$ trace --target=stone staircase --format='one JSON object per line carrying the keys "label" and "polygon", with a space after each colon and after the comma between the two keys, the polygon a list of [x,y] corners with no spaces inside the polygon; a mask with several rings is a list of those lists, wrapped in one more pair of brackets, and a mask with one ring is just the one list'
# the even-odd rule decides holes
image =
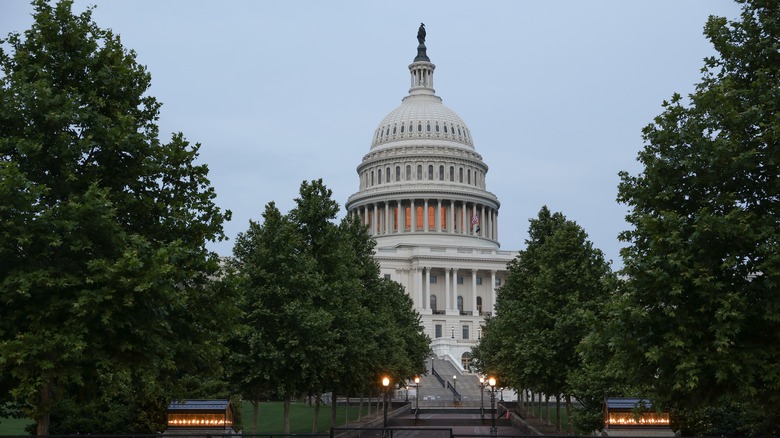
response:
{"label": "stone staircase", "polygon": [[[477,376],[473,374],[463,374],[447,359],[441,359],[437,358],[434,362],[434,368],[444,382],[444,387],[440,382],[431,372],[430,363],[426,374],[421,377],[419,388],[419,405],[421,409],[438,408],[461,408],[480,409],[484,399],[484,407],[488,410],[490,403],[489,393],[485,392],[482,399],[480,383]],[[447,384],[454,387],[460,396],[459,400]],[[415,408],[415,400],[410,395],[411,406]],[[410,386],[414,395],[414,382]],[[404,396],[401,392],[395,396]],[[453,380],[453,376],[458,377]]]}

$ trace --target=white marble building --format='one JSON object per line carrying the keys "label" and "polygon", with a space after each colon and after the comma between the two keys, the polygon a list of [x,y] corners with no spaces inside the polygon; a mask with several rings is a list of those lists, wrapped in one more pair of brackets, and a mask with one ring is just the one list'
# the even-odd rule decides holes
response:
{"label": "white marble building", "polygon": [[502,284],[507,274],[506,264],[517,255],[516,251],[501,250],[498,238],[499,200],[485,187],[488,167],[476,149],[469,129],[456,113],[442,104],[442,99],[435,94],[433,76],[435,67],[427,56],[423,34],[417,56],[409,67],[411,75],[411,88],[399,107],[390,112],[380,123],[374,134],[370,150],[357,168],[360,181],[359,190],[348,199],[345,209],[366,224],[377,243],[376,254],[383,275],[404,285],[420,313],[434,353],[441,358],[447,357],[464,368],[468,367],[471,347],[478,341],[485,316],[493,312],[497,287]]}

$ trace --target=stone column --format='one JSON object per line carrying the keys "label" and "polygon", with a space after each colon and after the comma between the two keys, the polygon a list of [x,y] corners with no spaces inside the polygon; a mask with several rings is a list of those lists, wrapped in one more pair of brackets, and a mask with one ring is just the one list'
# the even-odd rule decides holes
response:
{"label": "stone column", "polygon": [[423,218],[424,222],[423,227],[423,232],[428,232],[429,230],[429,217],[428,198],[424,199],[424,205]]}
{"label": "stone column", "polygon": [[452,268],[445,268],[445,312],[451,309],[451,301],[450,297],[451,291],[451,287],[450,283],[452,274]]}
{"label": "stone column", "polygon": [[435,229],[437,233],[441,233],[441,215],[442,203],[441,199],[437,199],[437,207],[435,211],[434,217],[435,225]]}
{"label": "stone column", "polygon": [[426,302],[429,309],[433,310],[431,306],[430,305],[430,274],[431,268],[429,267],[425,267],[424,270],[425,270],[424,287],[425,292],[424,293],[424,298]]}
{"label": "stone column", "polygon": [[411,221],[411,225],[410,230],[412,233],[416,232],[416,221],[417,217],[416,210],[416,202],[415,198],[410,200]]}
{"label": "stone column", "polygon": [[[491,291],[490,304],[489,310],[491,313],[491,315],[495,315],[496,293],[496,287],[495,289],[496,281],[496,270],[491,270],[491,286],[489,290]],[[487,304],[483,302],[483,307]]]}
{"label": "stone column", "polygon": [[378,204],[374,203],[373,206],[374,206],[373,211],[371,227],[371,235],[377,235],[380,228],[379,225]]}
{"label": "stone column", "polygon": [[477,303],[476,296],[477,298],[477,276],[478,270],[474,269],[472,269],[472,315],[476,315]]}
{"label": "stone column", "polygon": [[480,230],[479,235],[483,237],[487,236],[488,222],[489,224],[488,219],[485,213],[486,213],[486,208],[483,204],[480,215]]}
{"label": "stone column", "polygon": [[458,269],[454,268],[452,269],[453,276],[453,284],[451,300],[451,305],[452,305],[451,309],[454,313],[452,314],[457,314],[457,307],[458,285],[458,274],[457,276]]}
{"label": "stone column", "polygon": [[454,213],[455,209],[455,202],[454,200],[450,200],[450,205],[448,211],[447,232],[452,233],[454,232],[455,226],[455,217]]}

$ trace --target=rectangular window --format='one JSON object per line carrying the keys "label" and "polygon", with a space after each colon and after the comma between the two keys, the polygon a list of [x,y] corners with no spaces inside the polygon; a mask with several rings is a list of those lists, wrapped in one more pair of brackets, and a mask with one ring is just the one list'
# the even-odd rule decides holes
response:
{"label": "rectangular window", "polygon": [[496,278],[495,283],[496,286],[500,286],[501,284],[501,280],[500,278]]}
{"label": "rectangular window", "polygon": [[387,280],[391,280],[391,274],[384,274],[384,278]]}
{"label": "rectangular window", "polygon": [[476,277],[476,284],[478,285],[482,285],[482,277]]}
{"label": "rectangular window", "polygon": [[435,275],[431,275],[430,278],[430,283],[433,284],[437,283],[437,276]]}
{"label": "rectangular window", "polygon": [[435,327],[435,338],[441,338],[442,336],[442,325],[440,324],[436,324]]}
{"label": "rectangular window", "polygon": [[469,339],[469,326],[467,325],[463,325],[462,327],[462,331],[463,339]]}
{"label": "rectangular window", "polygon": [[457,279],[457,284],[462,285],[464,282],[464,280],[462,276],[458,276]]}

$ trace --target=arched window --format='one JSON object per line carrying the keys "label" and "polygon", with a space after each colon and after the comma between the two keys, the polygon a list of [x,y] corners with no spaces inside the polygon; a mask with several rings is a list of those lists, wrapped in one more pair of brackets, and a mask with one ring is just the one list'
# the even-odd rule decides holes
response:
{"label": "arched window", "polygon": [[463,167],[459,168],[459,182],[462,183],[463,183]]}
{"label": "arched window", "polygon": [[476,300],[477,306],[477,310],[479,315],[482,315],[482,297],[478,296]]}
{"label": "arched window", "polygon": [[444,167],[442,164],[439,168],[439,179],[440,181],[444,181]]}
{"label": "arched window", "polygon": [[430,296],[430,308],[433,313],[436,313],[437,309],[437,299],[436,295],[432,294]]}
{"label": "arched window", "polygon": [[449,174],[450,174],[449,179],[452,183],[453,182],[455,181],[454,174],[454,166],[450,166]]}
{"label": "arched window", "polygon": [[401,135],[402,134],[403,134],[405,130],[405,125],[402,124],[400,128]]}
{"label": "arched window", "polygon": [[392,132],[395,136],[397,128],[394,124]]}
{"label": "arched window", "polygon": [[[470,352],[464,352],[462,356],[461,357],[461,363],[463,367],[463,369],[468,370],[470,369],[470,365],[471,359],[472,357]],[[468,326],[464,326],[464,334],[468,334],[467,332]],[[464,339],[468,339],[467,335]]]}
{"label": "arched window", "polygon": [[391,168],[387,166],[385,174],[386,181],[388,184],[391,180]]}
{"label": "arched window", "polygon": [[418,165],[417,168],[417,180],[422,180],[423,178],[423,176],[422,165]]}
{"label": "arched window", "polygon": [[429,165],[428,168],[428,178],[429,180],[433,180],[433,165]]}
{"label": "arched window", "polygon": [[463,312],[463,296],[458,296],[457,299],[457,308],[462,315]]}
{"label": "arched window", "polygon": [[396,166],[396,174],[395,178],[396,182],[400,181],[401,177],[401,170],[400,166]]}
{"label": "arched window", "polygon": [[369,185],[373,186],[374,184],[374,171],[371,171],[371,184]]}
{"label": "arched window", "polygon": [[380,169],[378,169],[377,174],[377,178],[378,184],[381,184],[382,182],[382,170]]}
{"label": "arched window", "polygon": [[410,181],[411,179],[411,167],[412,166],[408,165],[406,167],[406,181]]}
{"label": "arched window", "polygon": [[467,184],[471,185],[471,172],[469,168],[467,171]]}

